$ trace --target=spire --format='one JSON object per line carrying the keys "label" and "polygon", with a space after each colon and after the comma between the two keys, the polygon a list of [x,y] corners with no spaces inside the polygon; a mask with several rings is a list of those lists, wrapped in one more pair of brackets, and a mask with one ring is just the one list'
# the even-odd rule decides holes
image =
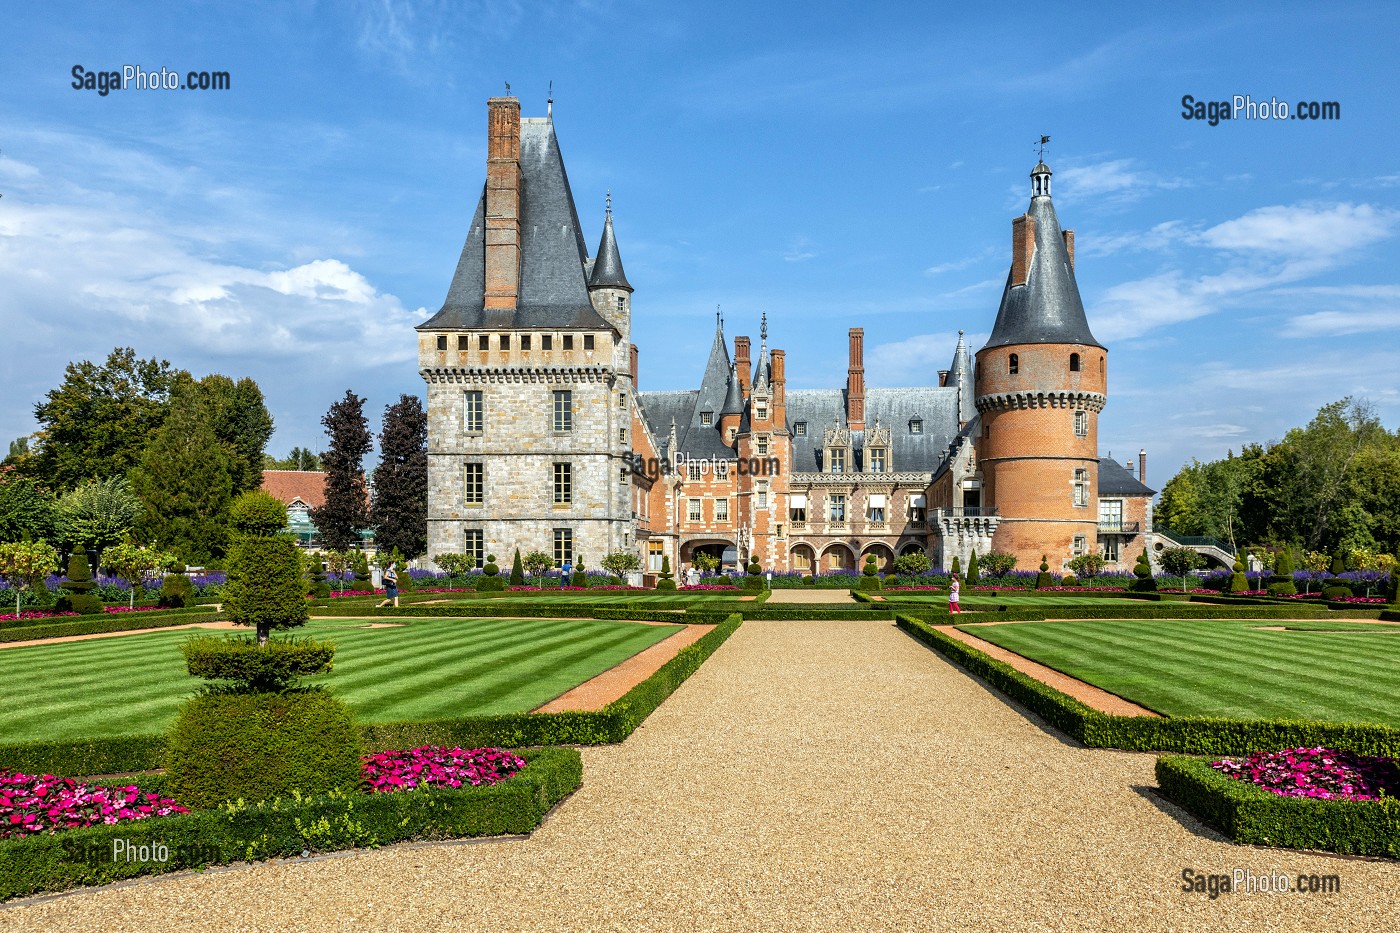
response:
{"label": "spire", "polygon": [[613,227],[610,190],[607,195],[605,221],[602,237],[595,258],[589,283],[589,289],[604,287],[620,288],[630,292],[634,290],[625,277]]}
{"label": "spire", "polygon": [[994,327],[985,348],[1025,344],[1063,344],[1102,347],[1090,331],[1077,285],[1065,233],[1061,228],[1049,192],[1050,169],[1041,161],[1032,174],[1034,193],[1026,215],[1013,219],[1013,252],[1011,266]]}
{"label": "spire", "polygon": [[728,390],[728,382],[732,366],[723,328],[722,318],[717,306],[715,335],[702,378],[702,382],[696,403],[694,427],[701,426],[700,418],[704,412],[710,412],[716,419],[724,405]]}
{"label": "spire", "polygon": [[964,339],[964,331],[960,329],[952,363],[948,372],[946,385],[956,389],[959,423],[971,421],[975,414],[972,360]]}
{"label": "spire", "polygon": [[743,398],[737,372],[737,363],[731,363],[726,393],[723,405],[720,411],[721,416],[725,415],[742,414],[743,410]]}
{"label": "spire", "polygon": [[761,341],[758,365],[754,378],[754,385],[766,390],[770,384],[772,375],[771,366],[771,360],[767,344],[768,329],[766,319],[766,311],[762,316],[760,333]]}

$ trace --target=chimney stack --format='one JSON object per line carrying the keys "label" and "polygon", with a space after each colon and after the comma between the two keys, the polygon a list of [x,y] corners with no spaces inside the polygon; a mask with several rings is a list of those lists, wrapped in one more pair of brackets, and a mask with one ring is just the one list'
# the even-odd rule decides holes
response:
{"label": "chimney stack", "polygon": [[785,408],[785,350],[770,350],[771,370],[771,382],[773,413],[773,421],[779,425],[786,425]]}
{"label": "chimney stack", "polygon": [[1072,272],[1075,267],[1075,234],[1073,230],[1062,230],[1062,236],[1067,253],[1069,266]]}
{"label": "chimney stack", "polygon": [[1146,467],[1147,457],[1145,449],[1140,449],[1138,457],[1138,481],[1145,484],[1146,476]]}
{"label": "chimney stack", "polygon": [[638,389],[639,355],[638,347],[634,344],[629,344],[629,359],[630,371],[632,382],[632,387],[634,394]]}
{"label": "chimney stack", "polygon": [[488,310],[514,310],[517,306],[520,278],[521,230],[520,105],[515,97],[496,97],[488,100],[488,152],[485,229],[485,284],[484,307]]}
{"label": "chimney stack", "polygon": [[848,333],[849,339],[849,362],[847,388],[847,405],[846,418],[848,426],[851,430],[864,430],[865,398],[863,359],[863,328],[851,328]]}
{"label": "chimney stack", "polygon": [[735,336],[735,349],[734,353],[740,389],[744,399],[750,395],[751,374],[750,338],[746,336]]}
{"label": "chimney stack", "polygon": [[1011,278],[1010,284],[1014,286],[1025,285],[1028,279],[1029,265],[1035,246],[1035,221],[1028,213],[1012,220],[1013,231]]}

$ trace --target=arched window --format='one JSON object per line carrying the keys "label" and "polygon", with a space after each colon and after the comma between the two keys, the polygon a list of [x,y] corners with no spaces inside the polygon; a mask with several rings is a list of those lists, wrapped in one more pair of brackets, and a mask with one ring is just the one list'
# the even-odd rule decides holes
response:
{"label": "arched window", "polygon": [[1009,357],[1009,374],[1018,374],[1019,370],[1019,355],[1013,352]]}
{"label": "arched window", "polygon": [[1081,368],[1080,363],[1080,356],[1077,352],[1070,355],[1070,372],[1079,372]]}
{"label": "arched window", "polygon": [[1105,372],[1105,358],[1101,356],[1100,359],[1100,371],[1101,375]]}

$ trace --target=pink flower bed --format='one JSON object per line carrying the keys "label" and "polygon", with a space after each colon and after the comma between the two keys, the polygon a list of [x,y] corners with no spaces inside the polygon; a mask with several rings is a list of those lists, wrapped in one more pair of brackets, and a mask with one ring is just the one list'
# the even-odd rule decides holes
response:
{"label": "pink flower bed", "polygon": [[1287,749],[1276,752],[1257,752],[1245,758],[1228,758],[1211,763],[1212,768],[1230,777],[1249,782],[1277,795],[1332,800],[1372,800],[1400,794],[1400,768],[1394,758],[1362,755],[1318,747]]}
{"label": "pink flower bed", "polygon": [[388,792],[425,787],[456,787],[490,785],[510,777],[527,765],[523,759],[510,752],[494,748],[481,748],[466,750],[459,747],[424,746],[406,751],[387,751],[364,757],[364,777],[374,792]]}
{"label": "pink flower bed", "polygon": [[147,606],[105,606],[103,611],[108,614],[116,614],[133,612],[156,611],[165,609],[168,607],[149,605]]}
{"label": "pink flower bed", "polygon": [[142,793],[136,786],[114,787],[94,786],[69,778],[6,771],[0,773],[0,838],[20,837],[63,830],[189,812],[172,801],[153,793]]}
{"label": "pink flower bed", "polygon": [[887,591],[942,591],[946,589],[945,587],[935,586],[888,586],[883,588]]}
{"label": "pink flower bed", "polygon": [[1361,597],[1354,596],[1350,597],[1342,597],[1331,600],[1332,602],[1347,603],[1372,604],[1385,604],[1389,601],[1382,597]]}
{"label": "pink flower bed", "polygon": [[12,613],[0,615],[0,622],[7,621],[14,621],[37,620],[78,615],[78,613],[69,611],[63,612],[26,610],[18,614]]}
{"label": "pink flower bed", "polygon": [[535,586],[524,585],[507,587],[507,592],[551,592],[572,591],[576,592],[595,591],[644,591],[648,588],[622,585],[598,585],[586,587],[562,586]]}
{"label": "pink flower bed", "polygon": [[732,585],[698,584],[696,585],[683,585],[679,588],[690,591],[737,591],[739,587]]}

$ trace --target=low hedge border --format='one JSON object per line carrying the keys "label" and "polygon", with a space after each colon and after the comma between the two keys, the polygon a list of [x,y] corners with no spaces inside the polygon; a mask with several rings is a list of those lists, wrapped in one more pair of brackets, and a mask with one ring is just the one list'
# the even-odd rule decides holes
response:
{"label": "low hedge border", "polygon": [[[492,786],[285,798],[167,817],[102,825],[0,842],[0,900],[192,868],[386,845],[398,842],[527,833],[537,827],[552,807],[581,785],[582,765],[577,749],[543,748],[521,752],[529,765],[508,780]],[[132,847],[165,847],[166,861],[128,861],[112,857],[119,840]]]}
{"label": "low hedge border", "polygon": [[80,617],[72,621],[57,621],[50,623],[32,624],[21,627],[0,627],[0,643],[166,627],[221,620],[223,615],[206,607],[188,608]]}
{"label": "low hedge border", "polygon": [[[445,745],[518,747],[575,744],[579,745],[608,744],[623,741],[657,706],[686,680],[743,622],[736,612],[672,658],[649,678],[600,711],[548,713],[521,713],[434,721],[360,724],[365,751],[411,748],[431,744]],[[69,776],[141,772],[160,768],[166,746],[166,736],[134,735],[69,742],[32,742],[0,746],[0,768]]]}
{"label": "low hedge border", "polygon": [[[1187,613],[1165,606],[1151,606],[1118,608],[1030,606],[1013,609],[1001,604],[996,610],[969,609],[965,607],[956,624],[1001,621],[1044,621],[1052,612],[1055,619],[1112,620],[1162,619],[1176,621],[1246,619],[1250,620],[1335,619],[1340,614],[1322,607],[1303,606],[1291,607],[1262,607],[1243,612],[1237,609],[1215,608],[1191,609]],[[901,603],[894,607],[899,612],[924,620],[937,619],[941,625],[952,617],[944,604]],[[1379,614],[1376,610],[1352,610],[1341,614],[1342,618],[1376,619]]]}
{"label": "low hedge border", "polygon": [[776,607],[750,611],[746,609],[743,613],[745,620],[763,620],[872,621],[879,620],[888,621],[894,618],[894,608],[883,609],[855,606],[848,608],[834,608],[828,604],[809,607],[795,604],[784,604]]}
{"label": "low hedge border", "polygon": [[1368,755],[1400,756],[1400,729],[1379,725],[1278,720],[1242,720],[1208,717],[1129,717],[1104,714],[976,649],[929,627],[924,621],[901,613],[895,621],[898,627],[1046,721],[1060,731],[1089,747],[1212,755],[1239,755],[1292,747],[1324,747],[1349,750]]}
{"label": "low hedge border", "polygon": [[1236,842],[1253,845],[1324,850],[1346,854],[1400,858],[1400,798],[1387,798],[1377,801],[1351,801],[1279,796],[1244,781],[1223,775],[1210,767],[1209,759],[1181,756],[1159,756],[1154,769],[1162,793],[1202,821],[1216,827]]}

